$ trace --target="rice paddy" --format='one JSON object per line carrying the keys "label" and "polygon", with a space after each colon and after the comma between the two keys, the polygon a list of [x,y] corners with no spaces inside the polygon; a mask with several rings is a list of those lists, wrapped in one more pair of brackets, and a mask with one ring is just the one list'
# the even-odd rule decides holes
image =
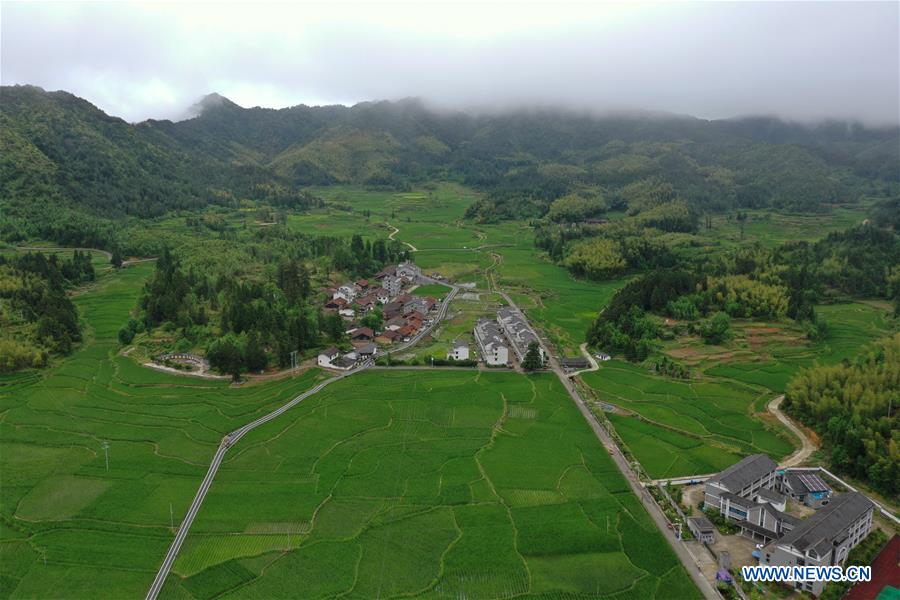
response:
{"label": "rice paddy", "polygon": [[696,379],[684,381],[658,376],[644,368],[615,360],[603,364],[601,370],[583,375],[583,379],[599,400],[616,405],[638,416],[609,415],[619,435],[653,479],[715,472],[751,453],[764,452],[777,459],[792,451],[794,441],[765,411],[767,402],[783,391],[789,380],[799,369],[817,364],[830,364],[855,355],[869,342],[887,334],[892,326],[885,306],[866,302],[817,306],[817,314],[828,323],[828,334],[824,340],[810,344],[786,323],[745,323],[737,325],[739,333],[735,343],[726,348],[704,346],[697,340],[681,338],[666,344],[668,354],[692,366]]}
{"label": "rice paddy", "polygon": [[[440,595],[490,597],[518,594],[581,594],[616,597],[664,597],[671,588],[696,598],[697,591],[556,379],[551,375],[528,378],[514,373],[372,371],[328,388],[246,438],[228,455],[164,591],[164,597],[221,597],[334,596],[350,591],[359,596]],[[18,374],[0,379],[3,488],[0,492],[0,591],[4,597],[96,597],[98,589],[111,598],[144,595],[223,434],[283,403],[319,379],[316,370],[292,379],[235,387],[224,382],[174,376],[149,370],[120,354],[114,339],[152,266],[140,265],[104,275],[99,284],[76,299],[87,326],[87,342],[72,355],[47,372]]]}
{"label": "rice paddy", "polygon": [[[257,386],[232,387],[222,382],[171,376],[140,367],[129,358],[116,355],[115,335],[135,302],[142,282],[153,266],[141,265],[105,275],[96,288],[77,296],[75,300],[88,327],[87,343],[49,372],[20,374],[0,379],[0,425],[2,486],[0,490],[0,553],[3,562],[0,595],[14,597],[59,597],[95,597],[101,588],[108,597],[135,597],[144,595],[172,538],[171,524],[181,520],[223,434],[268,411],[314,383],[319,373]],[[105,444],[110,458],[107,470]]]}
{"label": "rice paddy", "polygon": [[[164,591],[167,596],[254,598],[351,596],[355,597],[438,596],[480,598],[569,593],[597,597],[671,597],[672,588],[689,598],[699,594],[610,459],[553,375],[526,377],[514,373],[370,371],[330,386],[280,419],[251,432],[223,465]],[[260,523],[281,524],[260,529]]]}

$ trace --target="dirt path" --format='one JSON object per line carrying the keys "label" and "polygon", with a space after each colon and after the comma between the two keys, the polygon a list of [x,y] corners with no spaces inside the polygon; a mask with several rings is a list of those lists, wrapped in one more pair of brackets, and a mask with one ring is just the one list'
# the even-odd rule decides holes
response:
{"label": "dirt path", "polygon": [[198,371],[189,371],[181,370],[171,367],[151,362],[146,362],[141,364],[148,368],[173,374],[213,380],[230,380],[232,377],[221,375],[216,375],[209,373],[204,370]]}
{"label": "dirt path", "polygon": [[784,395],[779,395],[767,404],[767,408],[775,417],[798,437],[801,441],[801,447],[792,454],[779,463],[781,467],[794,467],[806,461],[809,457],[817,448],[814,442],[788,417],[780,410],[780,405],[784,399]]}
{"label": "dirt path", "polygon": [[[396,227],[387,223],[385,224],[393,230],[395,230],[388,236],[391,241],[395,240],[395,236],[400,230]],[[416,252],[419,250],[415,246],[410,243],[406,242],[400,242],[409,247],[411,252]]]}
{"label": "dirt path", "polygon": [[585,373],[599,370],[599,366],[594,357],[590,353],[587,349],[587,343],[582,343],[579,347],[581,352],[588,360],[592,367],[574,372],[567,376],[571,378]]}

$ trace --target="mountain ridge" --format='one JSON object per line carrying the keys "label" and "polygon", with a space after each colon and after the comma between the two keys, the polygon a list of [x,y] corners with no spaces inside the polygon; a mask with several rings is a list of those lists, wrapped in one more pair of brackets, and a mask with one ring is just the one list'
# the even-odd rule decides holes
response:
{"label": "mountain ridge", "polygon": [[486,199],[470,215],[484,219],[543,216],[553,200],[571,192],[618,197],[627,186],[651,179],[668,184],[698,212],[724,210],[735,207],[772,206],[793,210],[817,210],[844,197],[896,193],[900,182],[900,127],[873,129],[855,123],[832,121],[806,127],[767,117],[709,121],[681,115],[598,115],[566,110],[538,109],[482,114],[434,109],[421,99],[364,102],[349,106],[295,106],[281,109],[245,108],[214,92],[198,101],[198,115],[181,121],[149,120],[131,124],[66,91],[48,92],[34,85],[0,87],[0,201],[16,214],[28,213],[30,203],[43,199],[110,220],[128,215],[145,218],[222,201],[292,199],[302,204],[302,186],[344,183],[402,190],[432,179],[452,179],[485,191]]}

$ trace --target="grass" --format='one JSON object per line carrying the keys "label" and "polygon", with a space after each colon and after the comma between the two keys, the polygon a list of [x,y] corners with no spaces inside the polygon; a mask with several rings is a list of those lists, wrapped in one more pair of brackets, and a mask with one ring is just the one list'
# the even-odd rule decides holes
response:
{"label": "grass", "polygon": [[[47,371],[22,373],[0,379],[0,470],[4,475],[0,494],[0,553],[13,553],[17,567],[8,574],[4,560],[3,596],[54,597],[64,590],[67,597],[95,597],[99,588],[111,597],[131,597],[144,595],[172,538],[169,520],[180,521],[223,434],[276,407],[317,380],[317,372],[263,385],[234,388],[224,383],[174,377],[138,366],[128,358],[116,356],[115,334],[126,318],[152,265],[141,265],[105,274],[95,288],[74,298],[87,326],[87,341],[73,355]],[[109,443],[109,471],[105,466],[103,443]]]}
{"label": "grass", "polygon": [[[349,595],[359,597],[415,596],[494,597],[527,594],[583,594],[602,597],[644,586],[664,597],[663,578],[693,598],[697,591],[554,375],[417,371],[371,371],[332,385],[284,416],[248,434],[228,456],[187,540],[188,551],[177,561],[166,588],[171,596],[184,595],[259,598]],[[259,532],[258,523],[297,523],[294,538]]]}
{"label": "grass", "polygon": [[601,370],[582,375],[583,381],[592,389],[599,400],[611,403],[639,415],[643,420],[623,416],[614,419],[617,431],[651,477],[656,478],[714,472],[748,454],[763,452],[777,459],[793,450],[789,438],[752,416],[759,399],[768,397],[758,388],[737,382],[708,380],[684,382],[657,376],[638,366],[615,360],[604,364]]}
{"label": "grass", "polygon": [[855,302],[816,307],[818,315],[828,323],[828,334],[824,340],[811,344],[802,338],[802,332],[789,323],[736,322],[737,338],[727,347],[705,346],[694,338],[680,338],[665,345],[666,353],[693,367],[695,379],[687,382],[658,376],[641,367],[615,360],[604,364],[600,371],[584,374],[582,378],[600,400],[619,406],[641,417],[617,415],[610,416],[620,436],[651,477],[658,478],[715,472],[748,454],[764,451],[777,459],[790,452],[793,441],[765,412],[767,402],[784,391],[788,381],[799,369],[817,364],[830,364],[855,355],[869,342],[888,334],[896,325],[891,321],[887,307],[879,304]]}
{"label": "grass", "polygon": [[445,295],[451,291],[449,287],[441,284],[424,284],[416,287],[414,291],[414,295],[425,297],[430,296],[441,300]]}

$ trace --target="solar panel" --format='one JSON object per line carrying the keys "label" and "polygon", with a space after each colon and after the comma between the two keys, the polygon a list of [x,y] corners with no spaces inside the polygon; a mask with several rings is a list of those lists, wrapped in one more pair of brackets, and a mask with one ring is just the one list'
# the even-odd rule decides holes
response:
{"label": "solar panel", "polygon": [[806,473],[802,473],[797,475],[801,482],[806,486],[809,491],[826,491],[830,489],[829,487],[818,475]]}

